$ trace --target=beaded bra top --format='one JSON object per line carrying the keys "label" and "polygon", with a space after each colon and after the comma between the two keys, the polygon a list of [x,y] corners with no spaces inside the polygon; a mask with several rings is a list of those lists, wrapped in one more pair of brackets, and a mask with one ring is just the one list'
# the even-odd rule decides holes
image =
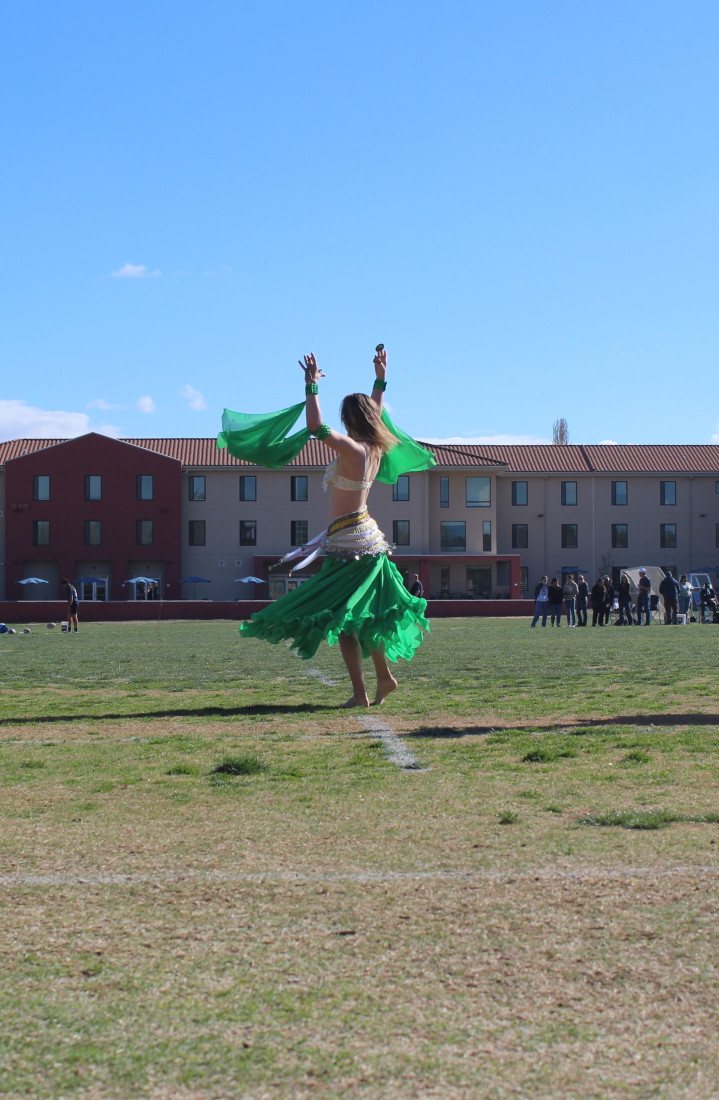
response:
{"label": "beaded bra top", "polygon": [[[327,491],[329,487],[347,491],[362,491],[369,490],[374,482],[367,480],[353,481],[337,473],[338,456],[327,467],[323,480],[323,490]],[[364,473],[366,474],[368,455],[367,445],[363,444],[365,457],[364,462]]]}

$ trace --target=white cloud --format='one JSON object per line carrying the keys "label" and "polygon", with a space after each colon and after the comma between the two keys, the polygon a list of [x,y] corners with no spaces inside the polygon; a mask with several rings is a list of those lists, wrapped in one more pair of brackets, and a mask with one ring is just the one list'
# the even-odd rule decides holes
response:
{"label": "white cloud", "polygon": [[137,265],[126,262],[123,266],[116,271],[112,271],[112,276],[118,278],[135,278],[158,277],[163,273],[159,270],[149,271],[145,264]]}
{"label": "white cloud", "polygon": [[550,439],[538,436],[526,435],[494,434],[469,437],[454,436],[441,439],[423,436],[421,441],[438,445],[446,444],[457,445],[531,445],[550,444]]}
{"label": "white cloud", "polygon": [[147,395],[140,398],[136,403],[136,407],[141,413],[150,414],[156,412],[156,405],[154,400],[151,396]]}
{"label": "white cloud", "polygon": [[719,444],[719,422],[716,426],[716,430],[710,438],[709,442],[712,444]]}
{"label": "white cloud", "polygon": [[186,400],[189,408],[199,411],[206,409],[206,402],[202,393],[188,384],[180,392],[180,396]]}
{"label": "white cloud", "polygon": [[86,404],[86,408],[97,408],[103,410],[110,410],[120,408],[120,406],[110,404],[102,398],[98,398],[90,401]]}
{"label": "white cloud", "polygon": [[598,445],[602,446],[605,445],[619,445],[618,442],[610,439],[605,439],[607,440],[602,440]]}
{"label": "white cloud", "polygon": [[29,405],[23,400],[0,400],[0,439],[7,440],[20,437],[35,438],[73,438],[94,431],[113,436],[121,435],[120,429],[113,425],[93,426],[87,413],[56,410],[45,410]]}

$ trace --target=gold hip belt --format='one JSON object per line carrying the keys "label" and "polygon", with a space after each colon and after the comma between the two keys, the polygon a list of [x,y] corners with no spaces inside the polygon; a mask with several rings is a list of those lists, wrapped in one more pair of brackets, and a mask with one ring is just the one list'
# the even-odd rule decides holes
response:
{"label": "gold hip belt", "polygon": [[358,558],[365,555],[377,555],[391,552],[391,548],[375,521],[366,509],[339,517],[331,522],[322,541],[322,552],[328,556],[340,558]]}

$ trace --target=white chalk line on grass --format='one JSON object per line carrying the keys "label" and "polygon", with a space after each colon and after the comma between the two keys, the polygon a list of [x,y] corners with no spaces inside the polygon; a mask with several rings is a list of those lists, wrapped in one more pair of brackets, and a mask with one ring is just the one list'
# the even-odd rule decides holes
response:
{"label": "white chalk line on grass", "polygon": [[324,675],[320,670],[312,668],[306,668],[304,671],[310,676],[314,677],[326,686],[334,687],[338,686],[338,682]]}
{"label": "white chalk line on grass", "polygon": [[599,883],[654,879],[661,880],[683,878],[702,880],[708,883],[719,880],[719,868],[713,865],[660,868],[634,865],[623,869],[591,868],[572,871],[552,867],[500,872],[483,869],[468,871],[459,870],[324,872],[265,871],[261,872],[183,871],[146,874],[119,873],[73,874],[54,873],[38,874],[0,874],[0,889],[43,887],[161,886],[186,883],[207,884],[266,884],[285,883],[294,884],[337,883],[384,884],[394,882],[450,882],[512,884],[519,882]]}
{"label": "white chalk line on grass", "polygon": [[373,716],[363,715],[357,715],[358,720],[373,737],[380,741],[388,760],[404,770],[426,771],[430,769],[423,767],[418,759],[401,738],[388,724]]}
{"label": "white chalk line on grass", "polygon": [[[322,683],[327,686],[334,687],[338,686],[338,682],[326,676],[320,670],[305,666],[303,670],[306,674],[318,679]],[[291,656],[301,659],[299,654],[296,649],[292,649],[293,644],[292,640],[285,641],[287,648],[292,650]]]}

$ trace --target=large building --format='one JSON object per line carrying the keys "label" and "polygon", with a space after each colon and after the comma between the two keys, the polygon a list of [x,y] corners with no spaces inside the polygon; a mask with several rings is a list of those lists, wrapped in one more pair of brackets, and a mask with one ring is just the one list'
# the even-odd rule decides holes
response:
{"label": "large building", "polygon": [[[58,599],[63,576],[79,582],[83,600],[113,601],[155,598],[231,600],[280,595],[304,578],[277,562],[288,549],[301,545],[326,525],[326,506],[321,479],[332,452],[314,438],[288,467],[276,472],[236,460],[211,439],[112,439],[95,433],[71,440],[17,439],[0,445],[0,600]],[[432,470],[401,477],[394,487],[376,483],[371,498],[372,513],[395,547],[395,560],[404,575],[419,573],[430,597],[515,598],[526,596],[541,575],[582,571],[590,578],[640,564],[715,573],[719,562],[719,446],[553,445],[525,446],[432,445],[437,464]],[[44,583],[21,584],[31,576]]]}

